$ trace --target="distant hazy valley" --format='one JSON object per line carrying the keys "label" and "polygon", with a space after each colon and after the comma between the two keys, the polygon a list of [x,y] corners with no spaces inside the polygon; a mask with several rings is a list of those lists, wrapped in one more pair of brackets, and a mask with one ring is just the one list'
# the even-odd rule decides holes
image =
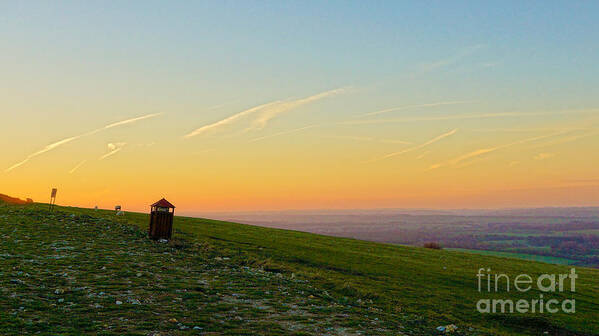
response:
{"label": "distant hazy valley", "polygon": [[296,230],[328,235],[397,244],[422,245],[429,242],[435,242],[446,248],[478,250],[473,252],[494,254],[561,264],[569,264],[594,267],[599,267],[599,207],[581,207],[579,208],[548,208],[481,210],[460,210],[394,209],[366,210],[333,210],[211,213],[193,214],[213,218],[269,227]]}

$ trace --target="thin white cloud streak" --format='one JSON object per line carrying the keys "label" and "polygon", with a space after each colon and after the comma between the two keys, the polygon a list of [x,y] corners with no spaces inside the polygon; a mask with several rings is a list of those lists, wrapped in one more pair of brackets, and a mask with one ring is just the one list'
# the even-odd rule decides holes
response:
{"label": "thin white cloud streak", "polygon": [[4,172],[7,173],[21,166],[36,157],[47,152],[73,141],[86,136],[92,135],[104,130],[136,122],[142,120],[150,118],[155,117],[163,113],[154,113],[146,115],[121,121],[109,124],[105,126],[83,134],[63,139],[53,143],[45,146],[43,149],[28,155],[25,159],[17,163],[6,169]]}
{"label": "thin white cloud streak", "polygon": [[420,121],[436,121],[453,120],[476,119],[496,118],[511,117],[519,117],[534,116],[545,115],[548,113],[516,113],[509,112],[505,113],[493,113],[473,115],[454,115],[444,116],[422,117],[412,117],[406,118],[386,119],[362,120],[353,120],[341,122],[341,124],[352,125],[372,124],[389,123],[409,122]]}
{"label": "thin white cloud streak", "polygon": [[109,143],[108,146],[110,152],[107,153],[103,155],[99,158],[99,160],[103,160],[121,151],[126,144],[127,143],[119,143],[113,144],[115,143]]}
{"label": "thin white cloud streak", "polygon": [[569,131],[561,131],[555,133],[534,137],[524,139],[513,142],[506,144],[493,147],[479,149],[459,156],[453,159],[440,163],[434,164],[429,167],[429,170],[437,169],[442,167],[455,165],[466,160],[472,159],[477,157],[483,155],[507,148],[517,145],[523,144],[540,140],[556,136],[567,133]]}
{"label": "thin white cloud streak", "polygon": [[453,64],[457,62],[463,58],[468,56],[472,54],[483,47],[483,44],[479,44],[464,48],[459,51],[453,56],[449,57],[445,59],[424,65],[422,70],[425,72],[431,71],[436,69],[442,67]]}
{"label": "thin white cloud streak", "polygon": [[279,102],[278,104],[269,107],[262,110],[257,118],[253,122],[249,129],[260,129],[264,128],[269,121],[274,118],[280,114],[313,102],[329,97],[340,94],[344,93],[348,90],[345,88],[341,88],[337,89],[331,90],[314,95],[304,98],[291,101],[283,102]]}
{"label": "thin white cloud streak", "polygon": [[113,128],[115,127],[133,123],[143,120],[155,117],[164,114],[162,113],[152,113],[154,114],[150,114],[138,117],[125,120],[113,123],[105,126],[95,131],[96,132],[107,129]]}
{"label": "thin white cloud streak", "polygon": [[99,160],[103,160],[117,153],[122,150],[122,148],[118,148],[100,157]]}
{"label": "thin white cloud streak", "polygon": [[53,143],[46,146],[41,150],[40,150],[29,155],[23,160],[13,165],[5,170],[5,172],[9,172],[21,166],[26,163],[30,160],[42,154],[59,147],[63,145],[79,138],[83,136],[81,135],[77,136],[76,136],[64,139]]}
{"label": "thin white cloud streak", "polygon": [[80,168],[87,160],[83,160],[80,162],[75,166],[67,173],[72,174]]}
{"label": "thin white cloud streak", "polygon": [[356,136],[343,136],[333,135],[330,135],[326,136],[322,136],[322,138],[343,139],[353,140],[358,141],[378,142],[382,143],[399,144],[412,144],[412,142],[400,140],[386,139],[381,139],[372,137]]}
{"label": "thin white cloud streak", "polygon": [[224,103],[211,106],[206,109],[208,111],[209,111],[222,108],[223,107],[235,103],[232,101],[230,102]]}
{"label": "thin white cloud streak", "polygon": [[588,137],[593,136],[599,134],[598,130],[597,131],[591,132],[583,134],[576,135],[564,138],[551,141],[533,146],[530,148],[542,148],[560,144],[572,142]]}
{"label": "thin white cloud streak", "polygon": [[[501,118],[508,117],[520,117],[543,116],[573,115],[576,114],[596,114],[599,110],[598,108],[590,108],[588,109],[564,110],[545,112],[506,112],[494,113],[470,114],[464,114],[424,117],[411,117],[387,119],[352,120],[340,122],[339,124],[352,125],[370,124],[391,123],[407,122],[428,121],[460,120],[473,119]],[[496,130],[507,131],[511,129],[480,129],[477,131],[492,131]],[[585,128],[576,127],[578,128],[568,128],[568,130],[581,130]],[[563,127],[557,130],[566,130]]]}
{"label": "thin white cloud streak", "polygon": [[391,153],[379,158],[367,161],[367,162],[371,162],[378,161],[390,158],[396,156],[400,155],[420,149],[426,147],[454,134],[458,131],[458,129],[454,129],[450,131],[449,131],[429,140],[419,145],[405,149],[401,151]]}
{"label": "thin white cloud streak", "polygon": [[385,109],[364,114],[359,117],[361,117],[378,115],[387,113],[392,112],[415,108],[438,107],[436,106],[453,105],[470,103],[472,101],[448,101],[446,102],[441,102],[424,104],[408,105],[392,108]]}
{"label": "thin white cloud streak", "polygon": [[253,115],[257,115],[246,130],[261,129],[265,127],[269,121],[281,114],[299,107],[328,97],[346,92],[347,88],[340,88],[313,95],[305,98],[288,101],[275,101],[257,106],[243,111],[216,122],[200,127],[184,136],[184,138],[190,138],[208,132],[213,131],[226,126],[232,124],[245,117]]}
{"label": "thin white cloud streak", "polygon": [[544,132],[567,131],[579,131],[588,130],[591,128],[572,128],[556,127],[554,128],[490,128],[472,129],[472,131],[477,132],[481,132],[485,133],[492,132],[520,133],[524,133],[531,132],[529,133],[540,132]]}
{"label": "thin white cloud streak", "polygon": [[430,151],[426,151],[416,157],[416,160],[419,160],[423,158],[430,153]]}
{"label": "thin white cloud streak", "polygon": [[311,125],[307,126],[295,129],[284,131],[279,132],[269,135],[258,137],[250,140],[250,142],[254,142],[263,140],[274,137],[290,134],[302,131],[303,130],[314,128],[319,126],[321,125]]}
{"label": "thin white cloud streak", "polygon": [[263,109],[280,103],[279,101],[272,102],[257,106],[251,108],[243,111],[211,124],[203,126],[191,132],[184,136],[184,138],[190,138],[227,125],[231,124],[240,119],[244,117],[252,114]]}

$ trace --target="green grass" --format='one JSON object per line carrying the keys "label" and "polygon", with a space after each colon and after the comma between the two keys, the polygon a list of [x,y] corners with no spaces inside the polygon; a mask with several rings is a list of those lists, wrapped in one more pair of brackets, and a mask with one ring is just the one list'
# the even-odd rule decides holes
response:
{"label": "green grass", "polygon": [[[67,306],[68,330],[55,330],[54,334],[81,329],[89,333],[122,334],[146,334],[150,331],[178,333],[178,324],[184,322],[184,326],[202,326],[202,332],[241,334],[396,334],[433,335],[437,325],[457,324],[461,335],[538,335],[547,332],[552,335],[599,335],[599,270],[577,268],[576,293],[544,293],[546,298],[576,298],[576,314],[482,314],[476,311],[476,301],[487,298],[538,299],[541,291],[485,293],[478,292],[476,275],[479,268],[491,268],[493,273],[506,273],[512,278],[521,273],[532,275],[566,273],[570,270],[564,266],[468,253],[391,245],[291,231],[264,228],[212,220],[181,217],[175,219],[176,241],[166,245],[149,242],[144,236],[148,220],[148,214],[128,213],[119,220],[111,212],[74,208],[57,208],[62,212],[103,218],[97,222],[81,217],[48,220],[41,204],[11,210],[9,222],[2,220],[2,234],[11,237],[4,239],[1,253],[20,254],[18,260],[0,258],[3,265],[2,285],[5,290],[2,308],[9,313],[2,321],[1,334],[17,334],[14,328],[29,328],[31,332],[64,323],[65,308],[56,303],[49,284],[61,280],[60,274],[70,266],[78,270],[77,285],[57,282],[60,286],[93,288],[93,294],[102,290],[111,295],[110,300],[100,302],[104,307],[99,316],[86,295],[68,291],[68,302],[85,302],[87,307]],[[23,241],[45,246],[66,239],[74,249],[61,252],[72,254],[72,259],[51,259],[44,261],[58,270],[39,280],[47,285],[44,290],[9,283],[18,268],[37,265],[23,260],[38,260],[44,250],[35,245],[19,250]],[[140,306],[110,304],[116,297],[144,297],[143,311],[136,313]],[[36,293],[23,310],[37,316],[21,316],[19,298],[30,292]],[[143,264],[145,281],[137,280],[135,268],[139,262]],[[102,263],[112,271],[108,277],[99,277]],[[104,228],[117,220],[122,221],[115,231]],[[28,238],[18,238],[23,226]],[[178,322],[167,322],[174,317]]]}
{"label": "green grass", "polygon": [[478,254],[483,255],[510,258],[520,259],[553,264],[564,265],[571,265],[576,263],[578,261],[564,258],[547,256],[528,254],[508,252],[487,250],[461,249],[463,248],[449,248],[445,250]]}

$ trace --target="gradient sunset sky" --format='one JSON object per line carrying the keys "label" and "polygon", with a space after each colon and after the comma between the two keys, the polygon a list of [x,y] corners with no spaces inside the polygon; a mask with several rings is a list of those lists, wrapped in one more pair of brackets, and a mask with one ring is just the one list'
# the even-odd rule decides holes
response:
{"label": "gradient sunset sky", "polygon": [[395,1],[383,2],[317,1],[95,2],[14,1],[0,3],[0,141],[0,193],[47,203],[51,187],[58,187],[58,204],[109,208],[119,203],[126,210],[148,210],[148,205],[164,196],[183,212],[328,208],[479,208],[542,206],[587,206],[599,204],[599,1]]}

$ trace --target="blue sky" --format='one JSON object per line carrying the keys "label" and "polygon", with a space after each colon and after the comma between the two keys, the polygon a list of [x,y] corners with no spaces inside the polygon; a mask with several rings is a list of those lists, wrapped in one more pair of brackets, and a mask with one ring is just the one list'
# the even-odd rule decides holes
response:
{"label": "blue sky", "polygon": [[[536,129],[594,125],[593,113],[546,116],[547,112],[596,109],[599,92],[599,3],[595,1],[377,1],[296,1],[206,1],[54,2],[34,1],[0,3],[0,40],[3,46],[0,56],[2,115],[10,121],[0,125],[3,140],[19,143],[6,149],[2,164],[7,167],[61,139],[93,130],[112,122],[160,113],[159,121],[144,121],[122,133],[99,134],[87,144],[62,146],[55,161],[70,156],[78,158],[95,147],[128,142],[121,154],[126,153],[131,143],[165,143],[165,147],[178,148],[181,162],[197,163],[184,155],[207,151],[228,152],[227,158],[209,157],[230,164],[247,153],[262,155],[279,151],[283,143],[290,146],[283,151],[300,158],[309,146],[318,146],[319,159],[341,160],[324,164],[324,171],[335,171],[355,155],[340,151],[356,144],[337,140],[379,137],[421,143],[458,128],[465,138],[432,156],[430,165],[448,160],[441,155],[469,151],[478,143],[492,149],[499,143],[518,142],[502,132],[482,135],[479,129]],[[299,102],[271,119],[266,128],[227,136],[204,136],[183,142],[183,135],[260,105],[278,101]],[[359,147],[353,160],[360,163],[400,148]],[[398,107],[408,107],[384,114],[376,123],[347,124],[368,113]],[[38,174],[52,153],[41,156],[23,168],[22,178]],[[487,118],[431,122],[430,117],[487,114]],[[305,104],[301,100],[336,89],[344,90],[342,94]],[[400,161],[374,167],[389,173],[403,166]],[[261,136],[271,137],[258,147],[246,148],[246,144]],[[351,180],[360,179],[367,190],[369,176],[354,172]],[[497,114],[521,114],[518,118],[488,117]],[[575,172],[579,175],[592,175],[590,166]],[[468,173],[485,174],[488,168],[481,167]],[[547,180],[555,178],[560,168],[554,167]],[[68,183],[67,177],[47,176]],[[428,180],[422,171],[415,180]],[[407,127],[397,118],[411,119]],[[67,164],[73,166],[82,160],[74,159]],[[560,151],[573,153],[577,150],[564,148]],[[510,164],[519,160],[503,157]],[[420,153],[408,165],[416,164]],[[512,186],[524,187],[514,180]],[[327,178],[316,173],[316,179]]]}

